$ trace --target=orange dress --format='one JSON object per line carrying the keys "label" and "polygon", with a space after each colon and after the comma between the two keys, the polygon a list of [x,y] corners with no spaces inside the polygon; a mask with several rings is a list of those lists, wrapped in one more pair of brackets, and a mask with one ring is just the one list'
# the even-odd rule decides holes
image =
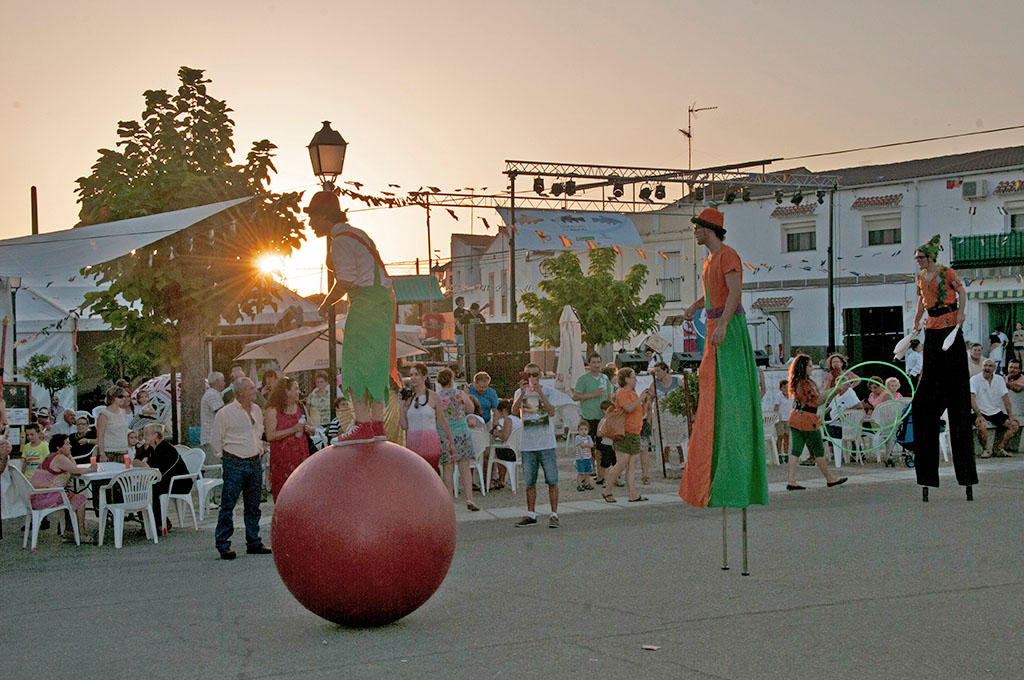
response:
{"label": "orange dress", "polygon": [[[936,276],[928,282],[923,271],[918,273],[917,278],[918,291],[924,306],[927,310],[952,306],[957,302],[957,288],[959,284],[959,278],[954,269],[938,264]],[[936,329],[951,328],[956,324],[957,310],[951,310],[944,313],[934,315],[929,311],[925,324],[926,329]],[[939,297],[939,287],[941,283],[943,288],[941,301]]]}

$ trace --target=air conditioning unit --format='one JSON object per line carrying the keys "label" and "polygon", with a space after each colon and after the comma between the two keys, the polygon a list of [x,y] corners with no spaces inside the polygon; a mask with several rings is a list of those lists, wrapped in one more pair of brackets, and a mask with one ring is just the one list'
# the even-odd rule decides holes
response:
{"label": "air conditioning unit", "polygon": [[986,180],[981,179],[979,180],[963,181],[961,186],[962,190],[962,198],[966,200],[984,198],[988,193]]}

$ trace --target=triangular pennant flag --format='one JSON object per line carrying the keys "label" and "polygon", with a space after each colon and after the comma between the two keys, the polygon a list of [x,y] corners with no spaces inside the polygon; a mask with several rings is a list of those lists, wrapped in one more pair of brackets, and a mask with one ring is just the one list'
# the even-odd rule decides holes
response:
{"label": "triangular pennant flag", "polygon": [[640,255],[642,259],[646,260],[648,258],[647,257],[644,251],[638,248],[635,248],[636,252]]}
{"label": "triangular pennant flag", "polygon": [[486,218],[480,217],[486,229],[490,229],[491,228]]}
{"label": "triangular pennant flag", "polygon": [[542,243],[545,243],[547,239],[547,235],[543,232],[539,230],[534,230],[541,240]]}
{"label": "triangular pennant flag", "polygon": [[665,251],[657,251],[657,252],[663,259],[668,260],[670,259],[667,253],[663,252]]}
{"label": "triangular pennant flag", "polygon": [[571,240],[565,236],[563,235],[559,235],[559,238],[563,246],[567,248],[571,247],[573,245]]}
{"label": "triangular pennant flag", "polygon": [[596,243],[590,240],[586,240],[586,243],[588,247],[588,249],[596,249],[597,247]]}
{"label": "triangular pennant flag", "polygon": [[998,205],[997,210],[999,214],[1004,216],[1008,214],[1008,213],[1005,207],[999,206]]}
{"label": "triangular pennant flag", "polygon": [[617,255],[621,256],[621,250],[618,246],[613,244],[612,247],[614,251]]}
{"label": "triangular pennant flag", "polygon": [[975,215],[977,210],[976,206],[970,206],[969,209],[969,214],[971,215]]}
{"label": "triangular pennant flag", "polygon": [[755,272],[755,267],[751,264],[747,262],[743,262],[744,266],[748,268],[751,272]]}
{"label": "triangular pennant flag", "polygon": [[446,210],[449,214],[454,220],[458,221],[459,219],[455,212],[451,209],[450,208],[446,208]]}

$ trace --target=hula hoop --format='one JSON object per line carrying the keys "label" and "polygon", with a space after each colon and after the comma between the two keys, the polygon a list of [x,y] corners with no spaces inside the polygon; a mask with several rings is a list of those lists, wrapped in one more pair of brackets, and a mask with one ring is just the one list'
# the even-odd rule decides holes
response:
{"label": "hula hoop", "polygon": [[[896,433],[896,431],[902,423],[910,414],[909,409],[905,409],[891,425],[871,429],[866,429],[848,419],[843,411],[839,411],[838,418],[839,422],[872,434],[878,435],[885,432],[885,438],[875,445],[867,449],[849,449],[844,447],[828,434],[826,426],[824,435],[832,445],[847,453],[869,453],[884,447]],[[826,398],[826,403],[832,401],[840,386],[845,383],[852,383],[852,380],[846,381],[842,379],[857,368],[870,365],[881,365],[893,369],[905,378],[910,386],[910,399],[912,403],[916,391],[910,376],[897,366],[883,361],[865,361],[850,367],[837,378],[833,387],[829,392]],[[895,401],[895,395],[882,382],[868,378],[858,378],[872,384],[878,384],[888,393],[891,399]]]}

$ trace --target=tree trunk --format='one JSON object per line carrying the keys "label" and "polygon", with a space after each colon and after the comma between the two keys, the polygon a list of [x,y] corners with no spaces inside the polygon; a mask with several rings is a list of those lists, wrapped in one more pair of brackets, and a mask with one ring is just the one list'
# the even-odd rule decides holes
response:
{"label": "tree trunk", "polygon": [[204,332],[200,320],[192,315],[180,320],[177,327],[181,359],[181,416],[182,441],[188,441],[188,427],[200,425],[200,404],[204,393],[205,367],[206,355],[203,350]]}

